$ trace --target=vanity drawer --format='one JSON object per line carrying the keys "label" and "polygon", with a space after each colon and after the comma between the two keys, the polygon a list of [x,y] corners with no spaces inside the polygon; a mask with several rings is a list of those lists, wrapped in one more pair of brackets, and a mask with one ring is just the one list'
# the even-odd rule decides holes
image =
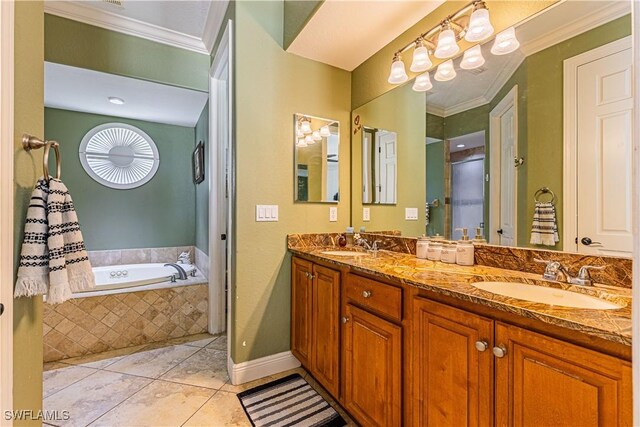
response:
{"label": "vanity drawer", "polygon": [[346,285],[346,297],[355,304],[388,317],[399,322],[402,320],[402,288],[380,282],[349,273]]}

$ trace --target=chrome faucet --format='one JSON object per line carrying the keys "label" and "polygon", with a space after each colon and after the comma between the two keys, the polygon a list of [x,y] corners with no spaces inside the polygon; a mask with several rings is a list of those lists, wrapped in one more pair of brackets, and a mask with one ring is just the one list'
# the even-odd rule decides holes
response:
{"label": "chrome faucet", "polygon": [[[185,269],[178,264],[176,263],[168,263],[163,265],[166,266],[164,267],[169,266],[174,267],[177,271],[178,278],[181,280],[187,280],[188,277],[186,272]],[[174,274],[171,281],[174,282],[175,276]]]}
{"label": "chrome faucet", "polygon": [[191,264],[190,253],[189,251],[184,251],[186,252],[182,252],[178,257],[177,262],[179,264]]}
{"label": "chrome faucet", "polygon": [[383,242],[379,241],[381,240],[375,240],[372,245],[365,239],[360,236],[359,234],[355,234],[354,237],[354,241],[356,245],[362,246],[365,250],[370,251],[377,252],[379,249],[378,244]]}
{"label": "chrome faucet", "polygon": [[545,270],[542,277],[546,280],[563,281],[570,284],[585,286],[590,286],[594,284],[590,276],[589,270],[602,270],[606,268],[606,266],[593,266],[587,265],[580,267],[577,276],[572,276],[566,267],[564,267],[559,261],[548,261],[540,259],[534,259],[534,261],[546,264]]}

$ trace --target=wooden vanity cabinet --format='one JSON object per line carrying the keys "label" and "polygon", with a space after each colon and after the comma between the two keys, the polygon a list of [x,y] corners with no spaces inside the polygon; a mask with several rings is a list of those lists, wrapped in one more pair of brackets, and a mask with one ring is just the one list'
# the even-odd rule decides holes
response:
{"label": "wooden vanity cabinet", "polygon": [[495,357],[496,379],[496,425],[523,426],[529,425],[552,426],[630,426],[632,422],[632,385],[631,364],[625,361],[514,326],[496,322],[495,335],[497,345],[507,351],[504,357]]}
{"label": "wooden vanity cabinet", "polygon": [[340,282],[340,272],[332,269],[321,266],[300,258],[292,257],[292,295],[291,318],[291,346],[292,352],[317,381],[335,397],[338,398],[339,382],[339,356]]}

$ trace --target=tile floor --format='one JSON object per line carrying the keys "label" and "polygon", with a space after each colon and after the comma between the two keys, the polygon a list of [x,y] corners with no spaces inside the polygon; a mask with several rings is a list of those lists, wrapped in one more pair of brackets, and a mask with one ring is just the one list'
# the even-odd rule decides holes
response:
{"label": "tile floor", "polygon": [[68,411],[68,419],[60,421],[49,420],[45,425],[64,426],[250,426],[249,422],[235,394],[247,389],[295,372],[299,373],[340,412],[350,425],[355,425],[342,410],[310,376],[301,368],[238,386],[230,384],[226,370],[226,336],[214,336],[201,334],[162,343],[140,346],[45,364],[44,381],[44,411],[57,411],[58,418],[65,418],[63,411]]}

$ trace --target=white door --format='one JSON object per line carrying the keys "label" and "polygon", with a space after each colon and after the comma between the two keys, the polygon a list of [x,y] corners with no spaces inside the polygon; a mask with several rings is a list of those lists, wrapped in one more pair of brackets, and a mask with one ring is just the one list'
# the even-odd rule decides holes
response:
{"label": "white door", "polygon": [[380,203],[396,203],[396,148],[397,138],[395,132],[379,132],[376,134],[377,160],[377,167],[378,201]]}
{"label": "white door", "polygon": [[633,248],[632,225],[632,133],[633,107],[632,51],[628,48],[579,66],[577,72],[577,247],[579,253],[631,256]]}
{"label": "white door", "polygon": [[500,245],[509,246],[516,246],[516,235],[517,231],[516,222],[516,206],[515,202],[516,186],[516,169],[513,160],[517,158],[517,148],[516,139],[514,133],[515,128],[514,122],[515,118],[514,113],[514,108],[512,105],[500,118],[500,131],[501,137],[500,152],[501,152],[500,161]]}
{"label": "white door", "polygon": [[372,170],[371,163],[372,132],[363,129],[362,154],[362,174],[363,184],[362,203],[372,203],[371,180],[372,182],[371,175]]}

